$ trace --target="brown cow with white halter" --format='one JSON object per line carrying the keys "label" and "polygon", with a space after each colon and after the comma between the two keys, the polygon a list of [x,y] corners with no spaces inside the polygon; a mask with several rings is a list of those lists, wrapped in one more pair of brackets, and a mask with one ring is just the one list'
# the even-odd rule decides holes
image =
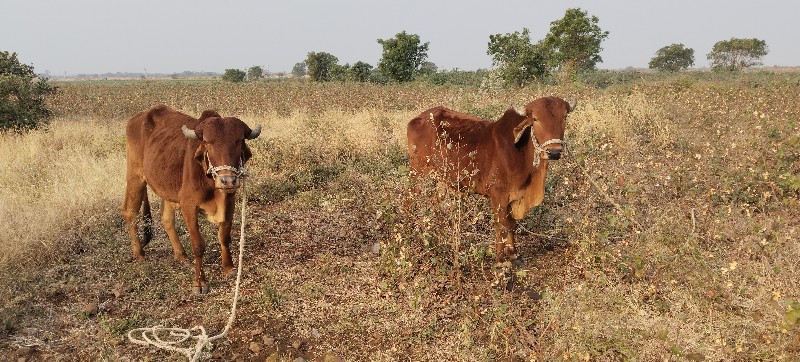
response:
{"label": "brown cow with white halter", "polygon": [[[172,244],[175,260],[185,261],[187,257],[175,229],[175,211],[179,208],[183,216],[189,235],[194,258],[194,275],[193,292],[198,293],[208,293],[209,289],[202,266],[206,243],[200,232],[197,215],[202,211],[210,221],[219,225],[218,232],[223,272],[227,276],[234,271],[229,249],[235,202],[235,193],[242,184],[245,174],[244,165],[252,155],[245,141],[259,137],[261,126],[251,130],[243,121],[233,117],[222,118],[216,111],[205,111],[198,120],[160,104],[129,119],[126,129],[127,168],[125,197],[121,209],[131,241],[133,256],[138,260],[144,260],[144,248],[152,237],[151,213],[147,193],[147,185],[162,199],[162,222]],[[138,232],[139,212],[143,204],[144,229],[141,239]]]}
{"label": "brown cow with white halter", "polygon": [[575,107],[558,97],[543,97],[530,102],[525,108],[525,115],[509,108],[499,120],[492,122],[454,111],[440,106],[425,111],[408,123],[407,130],[411,174],[421,175],[437,172],[448,181],[457,183],[461,189],[489,197],[497,220],[495,249],[498,262],[512,261],[517,258],[514,233],[517,221],[522,219],[532,207],[539,205],[544,200],[545,182],[549,160],[559,160],[566,145],[564,140],[565,122],[568,114]]}

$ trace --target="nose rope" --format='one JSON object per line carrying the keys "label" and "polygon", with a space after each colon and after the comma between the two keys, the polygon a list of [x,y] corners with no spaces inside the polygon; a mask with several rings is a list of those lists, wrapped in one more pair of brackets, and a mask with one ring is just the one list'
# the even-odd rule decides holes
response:
{"label": "nose rope", "polygon": [[241,157],[240,159],[239,168],[227,165],[215,166],[211,163],[211,161],[207,151],[206,154],[206,158],[209,167],[205,174],[212,176],[216,180],[219,171],[224,170],[229,170],[235,173],[237,177],[244,177],[248,175],[247,171],[246,171],[242,165],[243,163]]}
{"label": "nose rope", "polygon": [[541,152],[546,152],[545,147],[551,144],[561,144],[563,149],[566,150],[567,148],[567,143],[565,140],[557,139],[551,139],[545,142],[540,145],[536,139],[534,132],[533,127],[531,127],[531,142],[535,149],[535,153],[539,157],[534,157],[533,164],[533,168],[539,168],[541,161]]}

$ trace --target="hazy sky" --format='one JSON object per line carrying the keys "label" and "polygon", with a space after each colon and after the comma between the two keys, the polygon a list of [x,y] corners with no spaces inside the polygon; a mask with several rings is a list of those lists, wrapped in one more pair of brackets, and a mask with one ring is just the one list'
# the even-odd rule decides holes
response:
{"label": "hazy sky", "polygon": [[491,58],[486,54],[489,35],[510,33],[528,28],[535,43],[546,35],[552,21],[562,18],[568,8],[578,7],[599,18],[599,26],[610,33],[603,45],[601,69],[645,67],[656,51],[665,45],[680,43],[695,50],[695,68],[708,66],[706,56],[717,41],[732,38],[757,38],[766,41],[770,53],[762,59],[765,66],[800,66],[800,1],[796,0],[708,0],[665,0],[655,1],[599,0],[537,1],[533,0],[455,1],[421,0],[256,1],[166,0],[3,0],[0,4],[0,51],[16,52],[23,63],[32,64],[37,72],[49,71],[51,75],[118,72],[172,73],[184,71],[205,71],[222,72],[228,68],[246,69],[256,64],[271,72],[291,71],[294,64],[304,61],[308,52],[327,52],[336,56],[341,64],[363,61],[376,66],[383,51],[376,39],[388,39],[403,31],[419,35],[423,42],[429,42],[428,59],[442,69],[474,70],[492,68]]}

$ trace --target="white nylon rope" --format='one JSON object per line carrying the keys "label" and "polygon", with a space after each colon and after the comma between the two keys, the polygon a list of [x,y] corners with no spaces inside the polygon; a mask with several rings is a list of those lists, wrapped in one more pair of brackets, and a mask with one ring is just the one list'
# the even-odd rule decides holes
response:
{"label": "white nylon rope", "polygon": [[[221,334],[209,337],[204,327],[200,325],[188,329],[180,328],[166,327],[159,325],[151,327],[137,328],[128,332],[128,339],[133,343],[147,346],[151,346],[180,353],[188,357],[191,362],[198,361],[201,356],[208,356],[209,352],[203,353],[204,347],[212,348],[211,342],[226,336],[235,319],[237,304],[239,298],[245,235],[246,196],[245,189],[246,180],[242,178],[241,224],[239,246],[238,266],[231,311],[227,322]],[[184,342],[195,337],[197,341],[193,347],[178,347]],[[163,340],[159,335],[169,332],[169,336]]]}

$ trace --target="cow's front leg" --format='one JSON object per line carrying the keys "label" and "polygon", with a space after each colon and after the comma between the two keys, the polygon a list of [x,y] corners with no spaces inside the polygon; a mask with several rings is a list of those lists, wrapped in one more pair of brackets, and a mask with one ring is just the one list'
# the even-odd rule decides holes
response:
{"label": "cow's front leg", "polygon": [[[218,237],[220,246],[222,267],[222,272],[223,276],[228,277],[233,274],[233,266],[230,252],[231,236],[231,231],[235,205],[235,194],[226,194],[226,204],[224,220],[219,224],[218,233]],[[240,243],[241,241],[241,235],[240,237]]]}
{"label": "cow's front leg", "polygon": [[518,256],[515,246],[515,240],[514,229],[515,231],[517,221],[511,216],[506,207],[498,207],[496,210],[497,223],[495,228],[496,234],[496,238],[495,249],[498,262],[515,261]]}
{"label": "cow's front leg", "polygon": [[194,275],[193,292],[196,294],[207,294],[210,290],[205,275],[202,264],[206,245],[199,230],[198,215],[198,208],[195,206],[182,205],[181,209],[183,214],[190,238],[191,246],[194,256]]}

